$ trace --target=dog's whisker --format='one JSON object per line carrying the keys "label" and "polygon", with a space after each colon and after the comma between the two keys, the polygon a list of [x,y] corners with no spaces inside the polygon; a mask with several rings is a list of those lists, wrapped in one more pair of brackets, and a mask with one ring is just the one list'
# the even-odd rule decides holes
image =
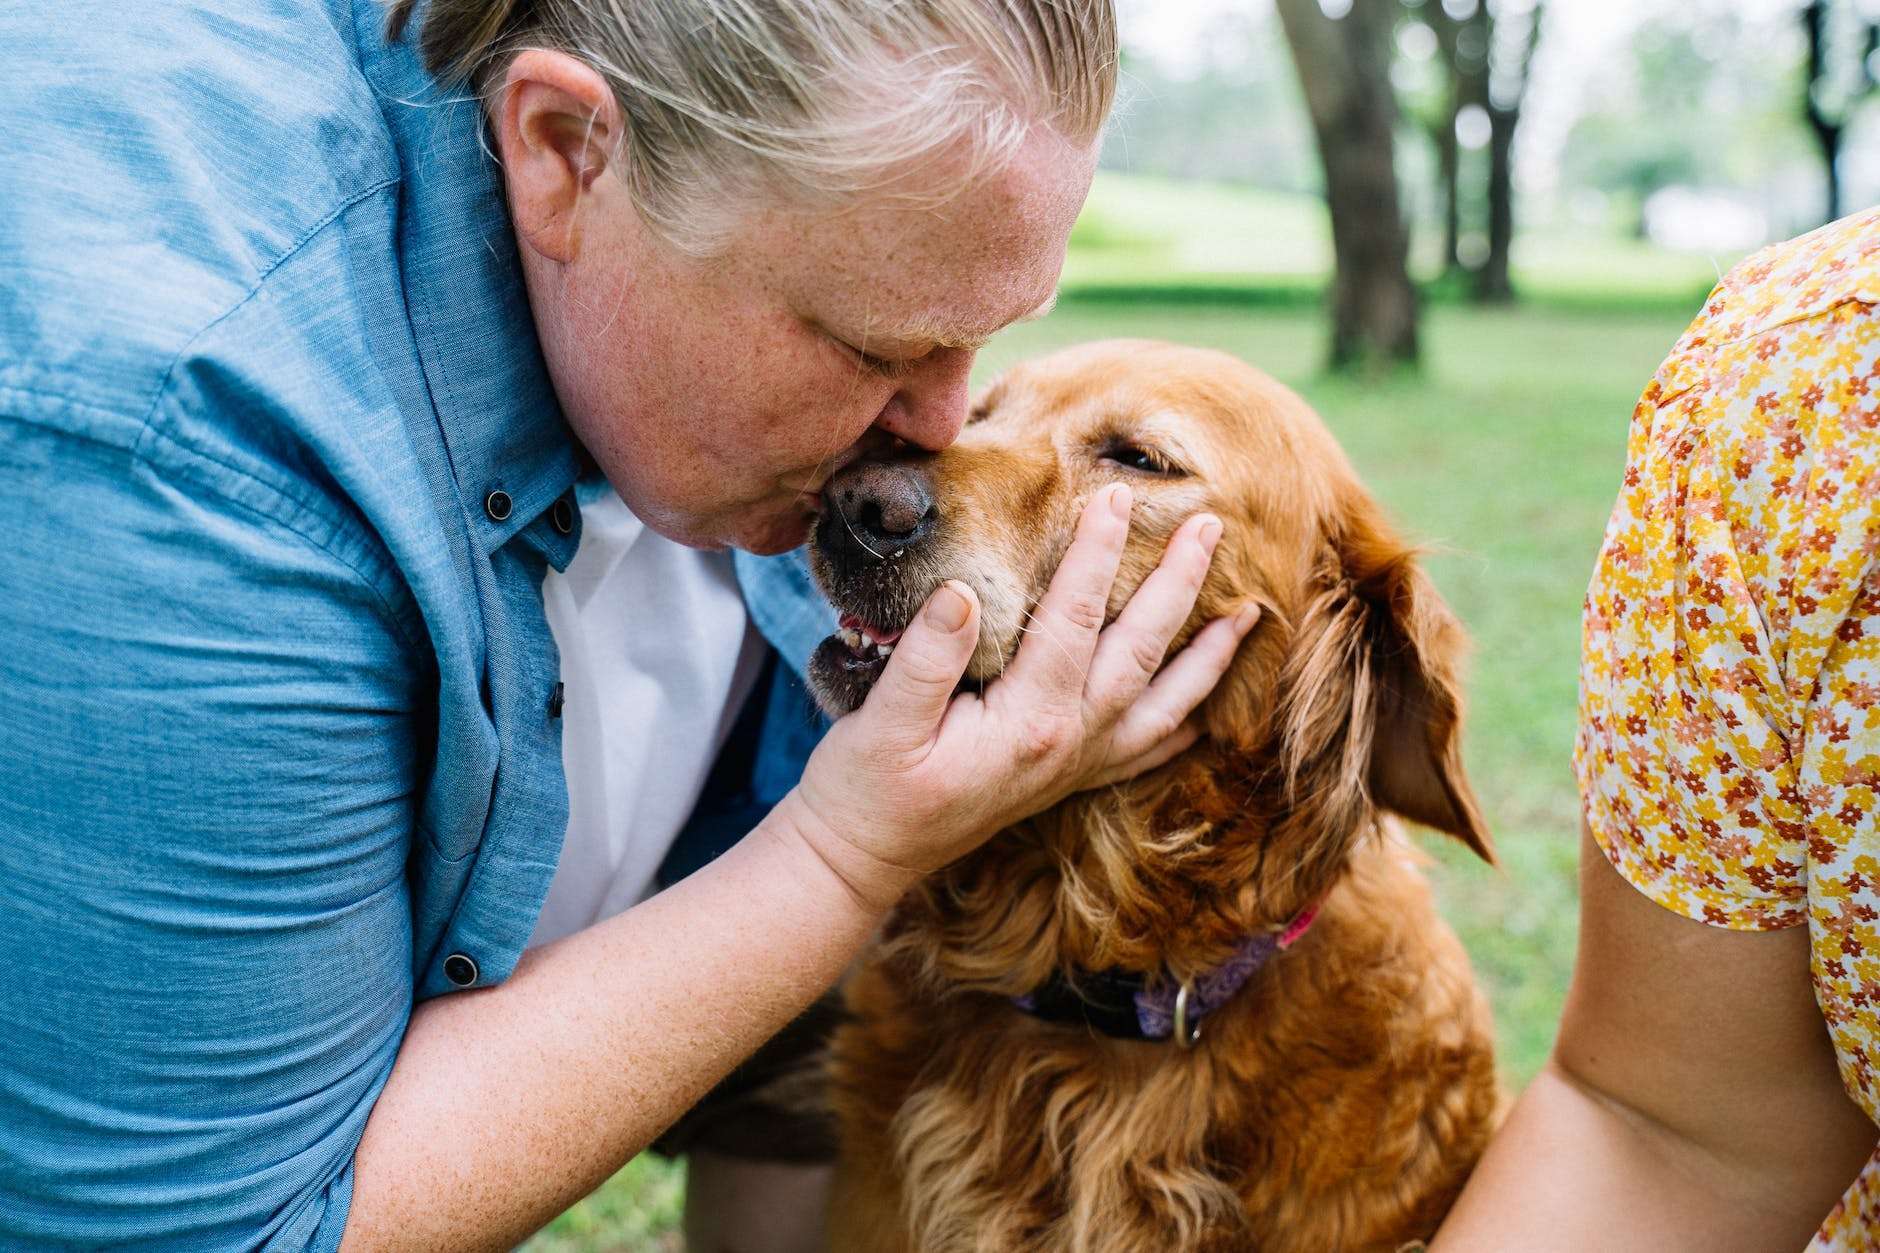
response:
{"label": "dog's whisker", "polygon": [[872,555],[878,560],[886,560],[886,555],[875,550],[857,533],[847,515],[838,507],[835,512],[841,517],[844,525],[855,542]]}

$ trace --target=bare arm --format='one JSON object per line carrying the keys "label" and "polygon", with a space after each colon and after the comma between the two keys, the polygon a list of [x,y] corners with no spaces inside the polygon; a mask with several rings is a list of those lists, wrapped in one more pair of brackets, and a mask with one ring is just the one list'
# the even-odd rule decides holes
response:
{"label": "bare arm", "polygon": [[374,1109],[355,1158],[355,1193],[345,1248],[508,1248],[592,1189],[670,1124],[722,1076],[834,982],[878,921],[794,828],[785,805],[722,858],[662,894],[606,922],[525,955],[510,979],[497,988],[435,998],[416,1009],[387,1087]]}
{"label": "bare arm", "polygon": [[1702,1250],[1706,1253],[1802,1249],[1876,1145],[1876,1127],[1844,1093],[1810,980],[1806,927],[1770,933],[1733,932],[1687,920],[1657,905],[1621,878],[1592,840],[1583,834],[1581,861],[1581,934],[1576,970],[1553,1056],[1519,1101],[1433,1246],[1440,1253],[1480,1250]]}
{"label": "bare arm", "polygon": [[[993,832],[1075,790],[1126,776],[1168,758],[1194,739],[1184,719],[1224,671],[1252,618],[1212,623],[1152,678],[1140,659],[1160,656],[1192,609],[1220,524],[1194,518],[1173,536],[1162,564],[1108,629],[1098,630],[1127,529],[1129,498],[1099,491],[1036,617],[1050,647],[1021,647],[1011,667],[980,696],[952,694],[978,636],[977,605],[942,589],[907,631],[864,707],[838,722],[814,754],[800,786],[737,848],[672,889],[615,918],[528,955],[501,987],[439,998],[419,1007],[358,1149],[345,1249],[507,1249],[603,1180],[834,981],[893,903],[917,877],[968,851]],[[933,612],[953,598],[961,620]]]}

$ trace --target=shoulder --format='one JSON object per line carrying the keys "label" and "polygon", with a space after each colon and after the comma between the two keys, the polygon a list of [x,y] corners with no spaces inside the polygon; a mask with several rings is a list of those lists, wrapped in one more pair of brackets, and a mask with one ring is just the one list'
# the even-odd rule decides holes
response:
{"label": "shoulder", "polygon": [[1814,366],[1823,371],[1845,370],[1857,363],[1844,349],[1865,346],[1869,358],[1880,335],[1880,207],[1844,219],[1753,254],[1723,278],[1659,370],[1644,398],[1656,406],[1697,393],[1680,406],[1687,411],[1726,388],[1760,382],[1777,373],[1783,365]]}
{"label": "shoulder", "polygon": [[149,403],[167,368],[191,338],[241,303],[285,259],[349,205],[398,179],[397,158],[374,94],[361,71],[351,5],[342,1],[267,6],[154,0],[119,20],[95,20],[56,0],[28,0],[0,8],[0,147],[8,172],[8,193],[0,202],[0,269],[23,277],[33,299],[0,303],[0,385],[35,395],[57,395],[100,409],[130,413]]}
{"label": "shoulder", "polygon": [[1769,247],[1749,257],[1728,274],[1713,293],[1692,333],[1699,343],[1722,345],[1750,338],[1791,321],[1812,317],[1852,302],[1872,306],[1880,302],[1880,207],[1841,219],[1802,236]]}
{"label": "shoulder", "polygon": [[1739,530],[1781,532],[1810,527],[1831,514],[1856,533],[1871,527],[1880,472],[1880,208],[1848,218],[1755,254],[1725,277],[1652,380],[1635,411],[1626,483],[1629,490],[1655,478],[1660,489],[1690,483],[1700,471],[1712,481],[1702,497]]}

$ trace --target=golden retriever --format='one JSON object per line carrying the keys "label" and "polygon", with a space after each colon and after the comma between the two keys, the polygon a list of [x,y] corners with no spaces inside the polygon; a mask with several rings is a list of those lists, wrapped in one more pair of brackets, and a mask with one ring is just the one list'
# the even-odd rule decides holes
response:
{"label": "golden retriever", "polygon": [[1391,813],[1456,836],[1487,860],[1493,853],[1459,759],[1461,631],[1315,414],[1290,390],[1224,354],[1135,340],[1078,347],[1011,370],[981,395],[958,442],[939,455],[903,454],[851,466],[830,484],[811,554],[818,582],[846,617],[811,665],[817,696],[837,716],[861,703],[903,624],[945,578],[974,586],[984,609],[967,685],[993,679],[1012,656],[1091,491],[1122,477],[1137,503],[1109,614],[1118,613],[1183,519],[1205,508],[1226,526],[1181,645],[1202,623],[1256,601],[1263,614],[1197,718],[1203,737],[1174,761],[1121,786],[1080,794],[1001,834],[911,892],[852,978],[829,1062],[842,1145],[831,1219],[833,1247],[854,1253],[1068,1250],[1100,1252],[1390,1250],[1433,1233],[1484,1147],[1501,1108],[1488,1011],[1460,944],[1441,920]]}

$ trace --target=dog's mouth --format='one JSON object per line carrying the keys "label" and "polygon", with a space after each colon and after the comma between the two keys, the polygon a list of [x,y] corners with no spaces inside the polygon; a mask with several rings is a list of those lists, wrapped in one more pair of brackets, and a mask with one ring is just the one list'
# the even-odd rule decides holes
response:
{"label": "dog's mouth", "polygon": [[846,613],[840,616],[838,632],[829,638],[842,644],[848,655],[843,660],[844,664],[860,667],[882,667],[906,628],[889,629],[866,622],[858,614]]}
{"label": "dog's mouth", "polygon": [[827,712],[834,716],[841,716],[859,706],[884,670],[896,644],[904,633],[905,625],[891,628],[870,622],[851,611],[840,615],[838,631],[824,639],[811,659],[809,674],[815,692]]}

